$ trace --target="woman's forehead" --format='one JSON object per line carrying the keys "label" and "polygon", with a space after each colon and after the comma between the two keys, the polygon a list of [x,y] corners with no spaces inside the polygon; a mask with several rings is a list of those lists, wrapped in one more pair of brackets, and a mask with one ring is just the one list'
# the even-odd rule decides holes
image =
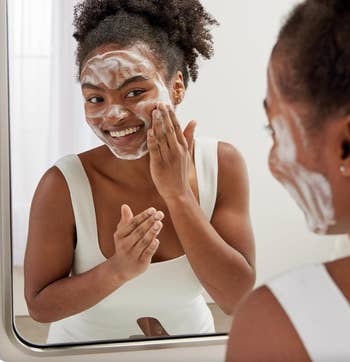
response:
{"label": "woman's forehead", "polygon": [[87,70],[96,70],[113,68],[117,71],[121,68],[130,67],[141,66],[146,69],[153,70],[155,69],[155,65],[147,54],[138,47],[134,46],[134,47],[112,50],[103,51],[103,48],[100,52],[89,59],[85,64],[82,70],[81,75]]}
{"label": "woman's forehead", "polygon": [[281,65],[270,59],[267,72],[267,91],[266,98],[268,102],[269,109],[273,110],[275,114],[276,113],[282,112],[283,114],[288,113],[286,114],[295,113],[299,113],[300,109],[300,105],[294,102],[289,101],[282,91],[280,83],[280,75],[281,69]]}
{"label": "woman's forehead", "polygon": [[279,69],[274,62],[273,62],[271,58],[268,64],[267,75],[268,86],[267,89],[269,97],[274,96],[278,101],[282,101],[283,99],[280,88],[278,82],[278,71]]}
{"label": "woman's forehead", "polygon": [[114,50],[102,51],[91,58],[87,61],[81,73],[81,83],[83,84],[88,83],[93,85],[104,84],[110,88],[118,88],[126,79],[141,75],[147,78],[153,78],[157,72],[157,69],[155,65],[142,49],[136,46],[132,47]]}

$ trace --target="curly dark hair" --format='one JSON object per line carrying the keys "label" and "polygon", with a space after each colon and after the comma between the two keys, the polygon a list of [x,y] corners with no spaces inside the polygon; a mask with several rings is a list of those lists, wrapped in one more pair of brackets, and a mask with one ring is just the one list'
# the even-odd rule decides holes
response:
{"label": "curly dark hair", "polygon": [[280,58],[283,64],[278,73],[278,82],[284,96],[291,101],[301,101],[311,106],[311,114],[310,121],[307,126],[313,129],[322,127],[325,120],[331,116],[339,114],[345,115],[350,113],[350,0],[306,0],[294,8],[280,31],[277,43],[272,54]]}
{"label": "curly dark hair", "polygon": [[76,59],[80,74],[85,59],[92,51],[102,45],[115,43],[122,47],[132,45],[139,41],[146,42],[161,65],[165,65],[169,79],[178,70],[182,71],[186,87],[190,76],[193,81],[197,80],[198,72],[197,59],[199,55],[209,60],[213,54],[213,40],[208,26],[219,24],[203,7],[198,0],[83,0],[74,7],[74,21],[75,31],[73,35],[78,43]]}

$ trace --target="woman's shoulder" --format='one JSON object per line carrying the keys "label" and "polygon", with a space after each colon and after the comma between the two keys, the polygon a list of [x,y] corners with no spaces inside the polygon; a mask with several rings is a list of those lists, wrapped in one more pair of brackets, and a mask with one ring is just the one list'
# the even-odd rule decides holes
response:
{"label": "woman's shoulder", "polygon": [[[284,360],[297,361],[310,361],[307,353],[298,333],[294,327],[287,314],[267,284],[255,289],[238,307],[234,316],[234,320],[231,329],[227,353],[228,361],[259,360],[280,361]],[[231,358],[235,355],[235,359]]]}
{"label": "woman's shoulder", "polygon": [[330,262],[324,264],[327,271],[335,284],[339,289],[350,304],[350,287],[349,283],[350,275],[350,256],[346,256]]}
{"label": "woman's shoulder", "polygon": [[230,167],[245,168],[245,162],[243,157],[239,150],[232,144],[227,142],[218,140],[217,142],[218,146],[218,159],[221,164],[225,167]]}
{"label": "woman's shoulder", "polygon": [[[248,171],[243,157],[236,147],[230,143],[221,141],[218,141],[217,148],[218,172],[218,199],[222,198],[226,199],[233,189],[239,191],[243,198],[248,195],[249,190]],[[231,197],[238,197],[237,195]]]}
{"label": "woman's shoulder", "polygon": [[[56,193],[57,191],[61,191],[65,189],[66,189],[66,182],[64,177],[62,173],[55,163],[53,166],[52,166],[48,169],[46,171],[42,176],[38,184],[36,192],[37,191],[47,194],[48,192],[52,193]],[[64,158],[62,157],[59,161],[63,160]]]}
{"label": "woman's shoulder", "polygon": [[195,142],[200,143],[204,148],[209,143],[215,144],[217,145],[218,157],[221,161],[229,163],[231,163],[231,161],[235,161],[239,160],[241,163],[243,160],[243,158],[241,154],[238,150],[234,145],[230,143],[216,138],[210,137],[195,137]]}
{"label": "woman's shoulder", "polygon": [[224,171],[225,175],[228,168],[230,170],[235,169],[240,170],[245,169],[245,163],[242,155],[235,146],[228,142],[222,141],[218,139],[210,137],[195,137],[195,147],[197,147],[201,153],[207,153],[211,154],[216,151],[217,155],[218,167],[221,169],[218,171]]}
{"label": "woman's shoulder", "polygon": [[[230,355],[249,357],[253,360],[259,356],[263,360],[288,360],[309,361],[309,357],[297,331],[290,318],[294,318],[294,311],[307,305],[306,315],[313,314],[312,310],[307,309],[312,307],[323,294],[335,292],[334,283],[339,289],[345,298],[350,302],[350,289],[348,285],[350,265],[350,257],[343,258],[323,264],[315,263],[308,264],[281,274],[271,279],[264,285],[256,289],[241,303],[236,312],[231,331],[229,345]],[[335,293],[336,300],[339,300],[338,293]],[[297,317],[296,321],[300,326],[300,321]],[[305,313],[297,314],[302,317]],[[320,308],[314,312],[319,313]],[[247,356],[246,352],[253,354]]]}
{"label": "woman's shoulder", "polygon": [[56,160],[44,173],[41,177],[36,188],[33,198],[33,203],[41,202],[39,204],[56,204],[56,205],[60,204],[63,208],[71,205],[70,193],[68,176],[76,168],[78,161],[84,159],[86,161],[93,158],[99,151],[98,147],[79,154],[66,154]]}
{"label": "woman's shoulder", "polygon": [[105,156],[109,156],[110,152],[106,150],[104,146],[100,146],[95,148],[91,149],[75,154],[67,154],[62,156],[56,160],[51,168],[47,170],[47,174],[53,174],[59,170],[64,174],[64,171],[68,169],[75,168],[81,164],[82,164],[86,170],[96,164],[101,164],[101,159],[103,160]]}
{"label": "woman's shoulder", "polygon": [[42,176],[35,190],[31,204],[31,219],[40,220],[48,220],[59,215],[61,221],[66,220],[69,225],[74,224],[74,219],[69,188],[65,178],[60,170],[56,166],[52,166]]}

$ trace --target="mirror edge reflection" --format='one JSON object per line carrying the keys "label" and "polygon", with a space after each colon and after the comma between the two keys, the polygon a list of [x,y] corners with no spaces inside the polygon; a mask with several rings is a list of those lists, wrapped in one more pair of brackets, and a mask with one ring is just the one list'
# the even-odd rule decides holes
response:
{"label": "mirror edge reflection", "polygon": [[[1,306],[1,311],[2,323],[0,327],[3,336],[7,337],[6,341],[21,349],[24,347],[21,337],[17,333],[14,323],[13,304],[12,252],[11,231],[11,211],[10,188],[11,179],[10,172],[10,148],[9,113],[9,74],[8,45],[7,0],[0,0],[0,44],[5,44],[0,49],[0,147],[0,238],[0,255],[1,259],[0,278]],[[9,353],[9,349],[5,347],[5,340],[2,340],[1,350]]]}
{"label": "mirror edge reflection", "polygon": [[1,343],[1,350],[5,353],[14,353],[13,348],[32,356],[45,354],[51,356],[71,355],[104,352],[138,351],[143,350],[206,346],[221,345],[226,345],[227,334],[218,334],[211,336],[203,336],[197,335],[185,337],[179,336],[162,341],[156,340],[128,342],[112,341],[100,341],[69,345],[65,344],[59,345],[37,345],[25,340],[17,331],[14,323],[13,306],[12,244],[11,231],[11,214],[10,181],[11,177],[10,168],[9,91],[8,30],[7,15],[8,11],[7,0],[0,0],[0,43],[5,45],[0,50],[0,130],[0,210],[0,238],[1,263],[0,274],[0,289],[2,322],[0,327],[3,337]]}
{"label": "mirror edge reflection", "polygon": [[[4,323],[5,335],[12,340],[14,336],[12,327],[13,313],[12,294],[12,254],[11,250],[12,246],[11,241],[11,224],[10,199],[10,167],[9,118],[9,83],[8,60],[7,16],[7,0],[0,0],[0,44],[5,44],[0,50],[0,144],[0,215],[1,257],[0,282],[2,300],[1,307],[2,320]],[[6,275],[11,275],[9,279]]]}

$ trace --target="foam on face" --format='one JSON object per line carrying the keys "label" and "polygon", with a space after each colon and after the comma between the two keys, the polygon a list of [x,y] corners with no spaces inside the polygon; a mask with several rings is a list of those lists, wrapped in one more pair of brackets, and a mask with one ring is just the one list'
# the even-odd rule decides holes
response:
{"label": "foam on face", "polygon": [[[86,117],[88,123],[96,135],[106,144],[114,155],[119,158],[125,160],[135,160],[144,156],[148,153],[147,142],[147,132],[151,125],[151,114],[146,110],[151,108],[155,109],[158,102],[163,102],[172,106],[169,92],[154,64],[148,58],[143,55],[139,46],[136,45],[127,49],[108,52],[95,56],[87,61],[81,73],[81,83],[87,83],[98,86],[102,84],[110,90],[118,89],[126,80],[136,76],[142,76],[151,79],[156,89],[155,95],[137,103],[132,109],[128,108],[123,104],[108,104],[97,111],[86,111]],[[138,133],[137,138],[129,144],[121,146],[115,144],[106,137],[105,133],[100,129],[101,124],[106,124],[108,120],[113,119],[113,124],[117,125],[119,120],[129,116],[142,122],[144,126]]]}
{"label": "foam on face", "polygon": [[[301,122],[301,118],[295,111],[288,107],[281,107],[281,114],[276,117],[272,120],[272,124],[277,142],[277,147],[276,151],[271,158],[271,162],[278,173],[281,182],[302,210],[303,210],[310,230],[320,234],[325,234],[331,225],[335,225],[335,215],[332,190],[329,182],[322,174],[311,171],[306,168],[297,161],[297,146],[288,122],[282,114],[289,114],[293,120],[295,125],[303,140],[304,151],[307,152],[307,139],[305,136],[305,130]],[[271,83],[273,89],[278,98],[282,98],[273,75],[273,71],[270,64],[269,72],[269,76]]]}

